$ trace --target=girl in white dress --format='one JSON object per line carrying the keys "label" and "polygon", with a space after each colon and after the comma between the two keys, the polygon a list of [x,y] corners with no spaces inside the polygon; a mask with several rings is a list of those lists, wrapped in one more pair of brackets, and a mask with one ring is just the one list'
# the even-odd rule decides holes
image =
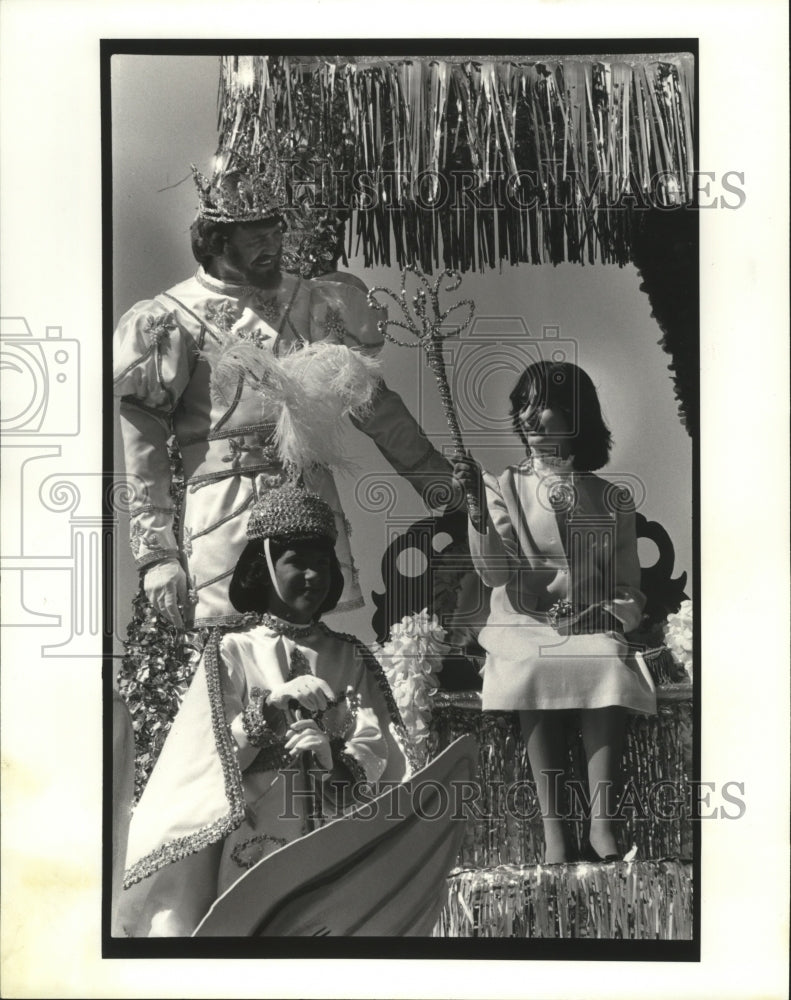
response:
{"label": "girl in white dress", "polygon": [[611,440],[592,381],[582,369],[568,362],[538,362],[527,367],[510,396],[513,425],[526,448],[526,460],[495,477],[483,471],[469,455],[456,457],[453,473],[465,488],[485,497],[480,522],[469,524],[470,549],[478,574],[492,590],[488,619],[478,638],[487,655],[483,673],[483,710],[517,710],[543,814],[547,864],[576,860],[568,835],[559,774],[565,770],[566,750],[562,710],[579,709],[592,807],[589,837],[583,856],[587,860],[612,860],[618,856],[616,817],[627,711],[652,714],[656,711],[655,689],[643,658],[623,637],[640,623],[643,606],[635,529],[635,512],[630,492],[593,474],[609,460]]}
{"label": "girl in white dress", "polygon": [[331,507],[319,497],[291,484],[265,493],[252,509],[247,529],[249,541],[238,562],[229,590],[234,607],[249,618],[247,627],[211,638],[131,822],[123,892],[116,926],[128,936],[186,936],[192,933],[213,902],[258,861],[354,804],[354,783],[363,782],[366,795],[378,782],[401,782],[410,772],[410,744],[381,666],[354,637],[332,632],[318,618],[338,601],[344,583],[334,550],[336,527]]}

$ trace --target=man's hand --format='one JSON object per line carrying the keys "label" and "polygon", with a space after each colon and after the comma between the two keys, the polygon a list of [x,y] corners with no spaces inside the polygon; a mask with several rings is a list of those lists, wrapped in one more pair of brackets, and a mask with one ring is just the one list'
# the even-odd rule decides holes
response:
{"label": "man's hand", "polygon": [[144,590],[149,601],[160,616],[179,629],[184,629],[184,623],[180,609],[185,605],[187,598],[187,579],[185,571],[175,558],[151,566],[145,573],[143,583]]}
{"label": "man's hand", "polygon": [[298,701],[301,706],[312,712],[324,710],[329,702],[334,701],[335,695],[327,682],[312,675],[305,674],[294,678],[275,687],[270,694],[267,700],[268,704],[285,711],[292,699]]}
{"label": "man's hand", "polygon": [[333,769],[333,762],[329,738],[327,734],[323,732],[313,720],[300,720],[293,723],[289,728],[286,735],[285,749],[294,757],[305,752],[312,752],[318,763],[324,770],[329,771]]}

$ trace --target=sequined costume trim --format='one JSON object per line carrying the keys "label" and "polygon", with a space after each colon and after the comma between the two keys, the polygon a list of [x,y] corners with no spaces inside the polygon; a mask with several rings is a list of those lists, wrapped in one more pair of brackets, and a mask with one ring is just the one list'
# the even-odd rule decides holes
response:
{"label": "sequined costume trim", "polygon": [[237,383],[233,399],[230,405],[223,415],[219,419],[216,424],[214,429],[219,430],[224,426],[233,414],[237,407],[240,401],[244,387],[244,378],[240,377]]}
{"label": "sequined costume trim", "polygon": [[388,681],[381,665],[367,646],[360,642],[358,638],[352,634],[336,632],[320,621],[317,627],[327,635],[353,644],[367,669],[373,674],[387,707],[403,750],[413,770],[419,770],[422,765],[409,736]]}
{"label": "sequined costume trim", "polygon": [[169,864],[179,861],[222,839],[241,825],[245,817],[245,802],[241,771],[236,752],[236,746],[225,719],[219,668],[219,647],[221,636],[214,631],[207,644],[204,653],[204,663],[214,739],[222,770],[229,811],[210,824],[192,834],[167,842],[137,862],[124,873],[124,887],[128,888],[153,874]]}
{"label": "sequined costume trim", "polygon": [[233,575],[234,569],[232,569],[208,580],[196,585],[194,589],[197,591],[210,586],[224,579]]}
{"label": "sequined costume trim", "polygon": [[336,753],[333,753],[333,758],[336,762],[344,767],[350,774],[354,783],[366,783],[368,779],[364,769],[360,763],[349,753],[344,750],[340,750]]}
{"label": "sequined costume trim", "polygon": [[178,559],[179,555],[178,549],[160,548],[150,549],[145,555],[135,558],[136,567],[139,570],[147,569],[151,564],[167,560]]}
{"label": "sequined costume trim", "polygon": [[219,343],[223,344],[223,338],[216,329],[212,329],[211,324],[188,307],[173,295],[168,292],[160,293],[172,300],[198,323],[202,332],[208,333]]}
{"label": "sequined costume trim", "polygon": [[253,494],[231,512],[209,526],[191,534],[190,538],[193,542],[194,539],[202,537],[240,515],[255,502],[255,498]]}
{"label": "sequined costume trim", "polygon": [[[265,834],[260,834],[237,844],[231,852],[231,858],[238,867],[245,869],[249,869],[253,867],[264,857],[263,848],[265,844],[271,844],[278,848],[285,846],[289,842],[283,838]],[[252,851],[258,848],[257,856],[252,856]],[[245,851],[249,851],[251,855],[247,857],[243,856]]]}

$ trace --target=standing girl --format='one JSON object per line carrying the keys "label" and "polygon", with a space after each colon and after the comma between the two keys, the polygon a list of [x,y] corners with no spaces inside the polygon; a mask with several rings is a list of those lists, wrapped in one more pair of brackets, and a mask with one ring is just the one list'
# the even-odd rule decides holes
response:
{"label": "standing girl", "polygon": [[510,396],[513,426],[526,448],[526,461],[506,469],[498,479],[484,472],[470,456],[456,456],[454,474],[464,487],[486,497],[480,523],[470,525],[469,536],[474,565],[484,583],[493,588],[488,619],[478,638],[487,655],[483,673],[482,707],[486,711],[517,710],[543,814],[547,864],[576,860],[565,822],[560,776],[566,768],[566,743],[561,711],[579,709],[592,807],[589,837],[582,856],[587,860],[613,860],[619,856],[615,824],[627,712],[656,713],[655,689],[642,656],[628,645],[623,636],[638,626],[643,608],[632,499],[593,472],[608,462],[611,442],[593,383],[583,370],[568,362],[537,362],[527,367]]}
{"label": "standing girl", "polygon": [[383,671],[370,653],[352,637],[332,632],[317,619],[339,600],[344,583],[334,550],[336,527],[332,510],[320,497],[292,484],[268,492],[253,507],[247,528],[248,542],[236,566],[229,591],[234,608],[249,616],[249,626],[211,639],[131,822],[123,893],[117,925],[129,936],[190,936],[215,900],[259,860],[352,805],[354,782],[401,781],[409,774],[408,739]]}

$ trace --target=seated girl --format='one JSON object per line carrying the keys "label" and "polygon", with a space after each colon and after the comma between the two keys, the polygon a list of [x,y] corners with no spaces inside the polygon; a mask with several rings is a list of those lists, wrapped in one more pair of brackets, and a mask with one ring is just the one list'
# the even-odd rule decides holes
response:
{"label": "seated girl", "polygon": [[486,497],[479,522],[469,524],[470,551],[479,576],[492,590],[488,619],[478,638],[487,655],[483,672],[482,708],[486,711],[517,711],[542,811],[547,864],[580,860],[570,838],[560,776],[565,770],[567,755],[562,712],[579,709],[592,811],[583,857],[589,861],[617,860],[623,754],[627,712],[656,713],[655,689],[643,656],[624,639],[640,622],[645,599],[641,592],[633,500],[624,490],[594,474],[608,462],[612,438],[603,418],[597,392],[588,374],[569,362],[537,362],[526,367],[510,396],[512,424],[526,449],[526,460],[495,477],[487,473],[468,455],[457,455],[453,472],[469,494]]}
{"label": "seated girl", "polygon": [[410,774],[409,740],[382,670],[369,651],[352,637],[333,632],[317,619],[336,604],[344,584],[334,550],[336,530],[331,509],[322,499],[295,485],[269,491],[252,508],[247,531],[249,541],[237,564],[230,587],[230,599],[239,612],[249,613],[249,626],[211,639],[131,822],[119,924],[128,936],[186,936],[192,933],[215,899],[257,862],[353,804],[353,783],[401,782]]}

